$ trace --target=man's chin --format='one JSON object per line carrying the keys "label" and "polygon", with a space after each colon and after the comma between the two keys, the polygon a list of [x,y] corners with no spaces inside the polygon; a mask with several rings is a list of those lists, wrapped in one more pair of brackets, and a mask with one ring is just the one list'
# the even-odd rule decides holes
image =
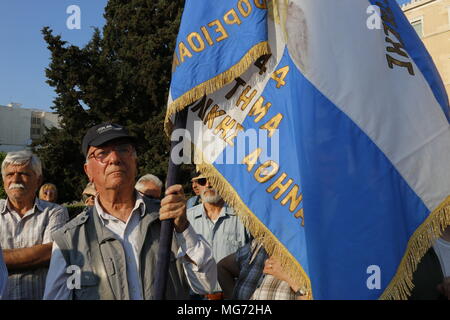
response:
{"label": "man's chin", "polygon": [[204,195],[204,196],[200,198],[202,198],[202,202],[206,203],[215,204],[221,201],[222,199],[223,198],[217,195],[213,196],[208,196]]}
{"label": "man's chin", "polygon": [[118,190],[126,188],[131,185],[128,180],[123,178],[124,177],[117,176],[110,179],[109,180],[105,185],[105,189],[108,190]]}
{"label": "man's chin", "polygon": [[24,189],[11,189],[13,190],[8,190],[8,193],[7,193],[9,197],[19,197],[24,195],[25,193],[26,195],[26,190]]}
{"label": "man's chin", "polygon": [[7,195],[9,199],[14,199],[16,201],[22,201],[26,199],[27,198],[27,194],[24,190],[16,191],[17,190],[11,191],[12,190],[8,191]]}

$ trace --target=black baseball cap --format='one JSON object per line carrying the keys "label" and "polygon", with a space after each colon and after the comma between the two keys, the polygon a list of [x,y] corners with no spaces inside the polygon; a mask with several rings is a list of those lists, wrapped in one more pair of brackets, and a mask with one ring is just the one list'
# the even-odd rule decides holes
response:
{"label": "black baseball cap", "polygon": [[89,146],[98,147],[105,143],[115,139],[122,138],[128,138],[134,143],[136,142],[136,138],[130,135],[127,129],[121,125],[110,123],[104,123],[91,127],[86,133],[83,139],[82,146],[82,151],[86,157]]}

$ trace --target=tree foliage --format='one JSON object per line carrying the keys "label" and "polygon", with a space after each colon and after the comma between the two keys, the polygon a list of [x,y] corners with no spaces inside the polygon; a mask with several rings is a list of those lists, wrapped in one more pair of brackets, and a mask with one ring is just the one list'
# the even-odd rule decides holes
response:
{"label": "tree foliage", "polygon": [[163,122],[171,74],[172,57],[183,5],[181,0],[168,1],[156,0],[109,0],[104,15],[106,22],[102,31],[96,29],[89,43],[82,48],[67,43],[47,27],[42,30],[43,35],[51,54],[51,61],[46,71],[47,83],[54,88],[57,95],[52,108],[60,117],[60,129],[54,128],[49,129],[42,140],[34,146],[44,165],[45,180],[57,184],[61,202],[78,200],[87,181],[83,169],[84,159],[80,149],[82,138],[89,127],[104,121],[110,121],[124,125],[138,138],[139,169],[141,174],[150,172],[163,179],[166,175],[169,150],[169,142],[163,131]]}

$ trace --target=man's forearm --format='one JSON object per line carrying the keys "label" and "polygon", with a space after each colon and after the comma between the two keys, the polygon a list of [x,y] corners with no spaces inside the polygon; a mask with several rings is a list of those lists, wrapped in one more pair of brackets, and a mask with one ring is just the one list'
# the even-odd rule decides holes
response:
{"label": "man's forearm", "polygon": [[235,254],[231,254],[220,261],[217,265],[218,281],[224,293],[225,299],[231,299],[232,297],[235,284],[235,278],[239,276],[239,266],[235,260]]}
{"label": "man's forearm", "polygon": [[52,243],[48,243],[46,244],[36,245],[32,247],[25,248],[11,249],[4,249],[3,252],[4,260],[9,272],[20,271],[30,269],[35,269],[48,266],[50,261],[52,248]]}

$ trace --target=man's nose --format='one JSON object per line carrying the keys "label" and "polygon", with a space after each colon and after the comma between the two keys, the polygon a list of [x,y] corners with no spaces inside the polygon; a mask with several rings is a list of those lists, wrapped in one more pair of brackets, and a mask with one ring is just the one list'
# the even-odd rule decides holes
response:
{"label": "man's nose", "polygon": [[22,179],[21,174],[18,173],[14,173],[12,179],[14,182],[22,182]]}
{"label": "man's nose", "polygon": [[116,164],[121,162],[121,159],[119,154],[114,148],[109,154],[107,157],[107,163],[110,164]]}

